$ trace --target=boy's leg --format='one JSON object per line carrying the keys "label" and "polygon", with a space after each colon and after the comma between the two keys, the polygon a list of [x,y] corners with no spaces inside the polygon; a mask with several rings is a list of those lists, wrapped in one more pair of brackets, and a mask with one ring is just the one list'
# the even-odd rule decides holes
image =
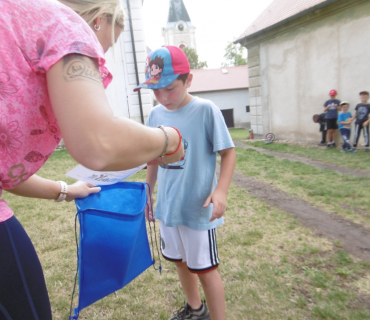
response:
{"label": "boy's leg", "polygon": [[176,267],[179,278],[181,284],[188,303],[192,309],[197,309],[201,306],[202,302],[200,296],[198,288],[198,278],[197,274],[190,272],[186,263],[187,262],[175,262]]}
{"label": "boy's leg", "polygon": [[368,151],[369,145],[369,125],[365,126],[364,125],[363,130],[365,143],[366,151]]}
{"label": "boy's leg", "polygon": [[322,143],[324,143],[325,145],[326,141],[327,130],[323,130],[322,133]]}
{"label": "boy's leg", "polygon": [[330,142],[333,147],[337,147],[336,146],[335,142],[336,132],[338,130],[334,129],[332,131],[332,138],[331,142]]}
{"label": "boy's leg", "polygon": [[327,132],[327,137],[326,142],[327,140],[328,146],[331,142],[332,134],[332,129],[328,129]]}
{"label": "boy's leg", "polygon": [[347,150],[351,149],[350,142],[350,130],[342,128],[341,130],[340,128],[340,132],[342,136],[343,140],[343,149],[349,149]]}
{"label": "boy's leg", "polygon": [[[188,247],[193,235],[187,235],[187,232],[195,232],[195,231],[183,226],[171,227],[166,226],[163,221],[160,221],[161,243],[161,250],[164,258],[175,263],[180,282],[187,300],[187,304],[193,309],[197,309],[202,305],[198,285],[198,278],[197,274],[190,271],[186,262],[189,254]],[[194,235],[195,241],[200,240]],[[191,247],[200,247],[193,244]],[[175,319],[177,319],[175,315]]]}
{"label": "boy's leg", "polygon": [[200,274],[199,273],[199,277],[206,297],[207,305],[209,309],[212,320],[225,320],[226,317],[225,312],[225,295],[222,280],[216,268],[206,273]]}
{"label": "boy's leg", "polygon": [[355,124],[354,135],[354,140],[353,147],[356,148],[358,143],[359,138],[361,130],[361,125],[357,124]]}

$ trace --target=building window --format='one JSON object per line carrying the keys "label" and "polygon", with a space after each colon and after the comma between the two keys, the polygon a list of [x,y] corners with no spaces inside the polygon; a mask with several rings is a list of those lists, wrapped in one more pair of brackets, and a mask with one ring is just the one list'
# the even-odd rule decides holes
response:
{"label": "building window", "polygon": [[246,112],[249,113],[250,111],[250,106],[248,104],[246,107]]}

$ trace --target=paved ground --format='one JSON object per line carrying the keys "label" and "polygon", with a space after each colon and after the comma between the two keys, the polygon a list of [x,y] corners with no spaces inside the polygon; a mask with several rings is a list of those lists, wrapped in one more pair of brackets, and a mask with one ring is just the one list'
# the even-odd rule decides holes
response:
{"label": "paved ground", "polygon": [[[270,205],[278,208],[294,216],[304,225],[313,229],[317,235],[331,239],[340,241],[342,248],[354,256],[370,263],[370,231],[362,226],[342,218],[334,213],[329,213],[322,210],[299,198],[293,197],[286,193],[265,182],[261,181],[254,177],[247,177],[236,171],[233,178],[234,183],[240,187],[245,188],[252,195],[261,199]],[[243,148],[251,148],[273,156],[301,162],[320,168],[331,170],[345,174],[361,177],[370,177],[370,172],[346,168],[311,160],[311,159],[295,155],[285,154],[247,145],[242,142],[236,141],[235,146]]]}

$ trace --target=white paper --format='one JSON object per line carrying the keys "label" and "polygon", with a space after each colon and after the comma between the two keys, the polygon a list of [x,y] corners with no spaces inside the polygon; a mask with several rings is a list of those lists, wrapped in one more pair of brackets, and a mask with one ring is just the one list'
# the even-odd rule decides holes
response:
{"label": "white paper", "polygon": [[95,171],[88,169],[80,164],[74,168],[65,175],[85,182],[90,183],[97,185],[108,185],[116,183],[128,178],[128,177],[137,172],[146,166],[146,164],[140,166],[132,169],[120,171]]}

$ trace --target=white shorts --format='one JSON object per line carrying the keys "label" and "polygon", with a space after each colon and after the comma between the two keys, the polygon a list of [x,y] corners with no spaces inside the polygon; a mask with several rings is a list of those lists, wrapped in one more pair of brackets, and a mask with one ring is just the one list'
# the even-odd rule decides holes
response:
{"label": "white shorts", "polygon": [[197,230],[191,229],[185,226],[168,227],[160,220],[161,246],[162,256],[167,260],[175,262],[186,262],[190,271],[194,273],[205,273],[217,268],[219,263],[216,238],[216,228],[208,230]]}

